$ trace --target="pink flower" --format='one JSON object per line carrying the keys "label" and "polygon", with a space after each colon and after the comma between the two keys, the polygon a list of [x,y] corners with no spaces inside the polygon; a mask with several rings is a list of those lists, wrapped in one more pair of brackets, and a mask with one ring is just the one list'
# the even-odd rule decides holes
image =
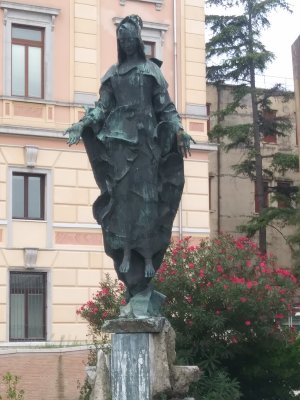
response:
{"label": "pink flower", "polygon": [[251,289],[253,287],[253,283],[250,281],[246,283],[246,287],[249,289]]}
{"label": "pink flower", "polygon": [[120,305],[126,305],[127,304],[125,299],[123,298],[120,303],[122,304]]}
{"label": "pink flower", "polygon": [[250,326],[251,325],[251,321],[250,320],[246,320],[245,323],[246,326]]}
{"label": "pink flower", "polygon": [[279,313],[275,315],[275,318],[278,319],[283,319],[284,317],[285,316],[281,313]]}
{"label": "pink flower", "polygon": [[252,264],[251,260],[247,260],[246,262],[246,266],[249,267],[253,266],[252,265]]}
{"label": "pink flower", "polygon": [[241,303],[244,303],[248,301],[248,299],[244,297],[241,297],[240,300]]}
{"label": "pink flower", "polygon": [[109,293],[109,288],[105,287],[100,291],[102,292],[100,292],[102,296],[107,296]]}
{"label": "pink flower", "polygon": [[226,284],[223,285],[223,286],[225,290],[228,289],[229,286]]}
{"label": "pink flower", "polygon": [[223,273],[224,271],[223,267],[221,265],[217,265],[217,267],[216,268],[218,273]]}
{"label": "pink flower", "polygon": [[200,277],[204,277],[205,276],[205,272],[204,269],[200,269],[199,274]]}
{"label": "pink flower", "polygon": [[246,247],[242,244],[244,243],[238,242],[236,244],[236,248],[242,250]]}
{"label": "pink flower", "polygon": [[218,315],[222,314],[221,313],[221,311],[220,310],[216,310],[215,314]]}
{"label": "pink flower", "polygon": [[231,339],[231,343],[233,344],[237,344],[238,342],[238,340],[236,336],[233,336]]}
{"label": "pink flower", "polygon": [[266,265],[266,264],[263,260],[260,264],[260,267],[265,267]]}
{"label": "pink flower", "polygon": [[271,289],[272,291],[272,287],[268,284],[266,284],[265,287],[265,289],[270,291]]}
{"label": "pink flower", "polygon": [[107,310],[106,312],[105,310],[102,314],[102,318],[104,319],[107,318],[108,314]]}
{"label": "pink flower", "polygon": [[244,284],[245,282],[245,278],[241,277],[243,278],[240,278],[235,276],[231,276],[230,278],[231,282],[240,284]]}
{"label": "pink flower", "polygon": [[195,264],[191,262],[187,264],[189,265],[187,266],[191,269],[194,269],[195,265]]}
{"label": "pink flower", "polygon": [[192,301],[192,296],[191,295],[187,295],[186,297],[185,295],[185,300],[190,304],[192,304],[193,300]]}

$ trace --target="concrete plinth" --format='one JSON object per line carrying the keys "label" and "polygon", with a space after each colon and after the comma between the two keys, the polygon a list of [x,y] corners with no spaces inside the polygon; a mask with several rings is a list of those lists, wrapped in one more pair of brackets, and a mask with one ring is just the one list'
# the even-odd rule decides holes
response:
{"label": "concrete plinth", "polygon": [[151,395],[150,353],[150,348],[149,343],[151,334],[147,333],[126,333],[124,334],[114,334],[112,338],[111,371],[112,395],[112,400],[123,400],[136,399],[151,400]]}
{"label": "concrete plinth", "polygon": [[[112,333],[112,349],[109,376],[102,357],[98,357],[97,373],[99,377],[95,380],[92,400],[153,400],[159,398],[163,394],[176,400],[185,399],[190,384],[200,379],[200,372],[197,366],[175,366],[175,334],[170,324],[165,318],[159,317],[155,318],[131,319],[120,319],[107,322],[102,329],[106,332]],[[107,393],[105,382],[111,381],[111,392]]]}

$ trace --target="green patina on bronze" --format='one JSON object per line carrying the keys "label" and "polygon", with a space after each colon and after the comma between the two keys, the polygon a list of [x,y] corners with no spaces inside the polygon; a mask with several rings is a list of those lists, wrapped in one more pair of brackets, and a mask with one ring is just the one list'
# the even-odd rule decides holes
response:
{"label": "green patina on bronze", "polygon": [[146,60],[141,34],[142,20],[137,16],[130,16],[123,19],[117,28],[118,63],[111,67],[101,80],[100,97],[93,108],[87,108],[85,115],[79,122],[67,130],[69,145],[75,144],[82,137],[92,168],[96,182],[102,192],[93,205],[93,215],[102,228],[105,251],[114,261],[114,266],[120,280],[126,284],[128,295],[128,304],[121,311],[121,316],[128,317],[158,316],[164,296],[152,290],[149,284],[156,271],[159,267],[170,241],[173,223],[180,201],[184,184],[183,157],[189,149],[190,136],[184,133],[179,115],[168,93],[168,86],[160,70],[161,63],[157,59]]}

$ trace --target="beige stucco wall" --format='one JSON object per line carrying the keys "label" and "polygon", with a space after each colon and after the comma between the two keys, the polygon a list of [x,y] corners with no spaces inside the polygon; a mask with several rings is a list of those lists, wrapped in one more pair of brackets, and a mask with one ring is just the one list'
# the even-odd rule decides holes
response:
{"label": "beige stucco wall", "polygon": [[[255,214],[255,203],[254,182],[251,182],[247,177],[235,176],[232,166],[241,162],[245,157],[242,149],[238,149],[230,150],[227,154],[224,150],[220,149],[220,170],[219,174],[220,184],[220,200],[218,205],[218,184],[217,153],[210,153],[209,171],[211,178],[211,210],[210,214],[211,232],[213,236],[217,234],[218,230],[218,219],[221,232],[228,232],[235,235],[239,235],[236,227],[246,223],[249,218]],[[293,125],[293,129],[289,137],[277,137],[277,144],[262,143],[261,150],[263,155],[267,156],[277,152],[297,153],[295,119],[295,101],[293,98],[286,103],[282,102],[282,98],[273,98],[271,108],[277,111],[278,116],[285,115],[291,118]],[[282,235],[272,228],[268,228],[267,232],[268,252],[273,253],[277,258],[280,265],[286,267],[291,266],[292,261],[290,251]],[[242,100],[246,108],[240,109],[236,113],[225,118],[223,122],[224,126],[229,126],[237,124],[251,122],[251,101],[248,97]],[[207,97],[208,101],[211,105],[211,113],[217,110],[217,92],[215,86],[207,85]],[[221,90],[220,105],[221,109],[232,100],[230,87],[226,87]],[[285,175],[284,179],[291,180],[295,185],[299,184],[299,174],[290,172]],[[280,229],[285,237],[292,232],[292,228],[285,228]],[[211,123],[211,128],[216,122],[216,118],[212,114]],[[276,207],[276,203],[271,203],[271,195],[269,195],[269,204]],[[264,165],[266,165],[268,158],[264,158]],[[272,182],[271,186],[275,186],[276,182]]]}
{"label": "beige stucco wall", "polygon": [[297,129],[298,143],[300,143],[300,35],[297,40],[294,43],[292,47],[292,58],[293,64],[294,86],[295,96],[296,110],[296,125]]}
{"label": "beige stucco wall", "polygon": [[[93,220],[91,207],[99,192],[94,182],[89,163],[82,144],[68,148],[62,134],[65,129],[81,117],[83,110],[81,105],[97,98],[100,79],[110,65],[116,61],[115,18],[121,18],[132,13],[138,13],[149,26],[163,26],[166,30],[163,36],[161,51],[164,63],[162,68],[169,85],[170,94],[176,103],[182,116],[184,125],[197,141],[193,149],[191,158],[185,161],[186,182],[183,199],[174,224],[173,235],[192,235],[196,240],[209,235],[208,184],[208,154],[211,149],[207,144],[204,54],[204,0],[176,0],[176,36],[173,29],[174,3],[166,0],[160,10],[154,2],[129,0],[112,2],[108,0],[31,0],[30,4],[61,9],[59,15],[55,18],[53,30],[53,99],[37,100],[5,96],[0,98],[0,342],[8,342],[9,300],[8,281],[9,271],[24,271],[24,248],[39,248],[35,270],[48,273],[48,304],[47,327],[49,341],[86,341],[87,326],[75,312],[79,305],[88,300],[97,289],[99,281],[108,273],[115,275],[111,259],[105,255],[102,240],[101,229]],[[46,209],[47,220],[40,222],[12,220],[10,210],[11,188],[11,171],[16,168],[26,171],[41,171],[45,173],[47,182]],[[27,169],[25,149],[29,144],[38,148],[37,160],[34,168]],[[3,93],[3,79],[0,79],[0,97]],[[27,0],[16,0],[15,3],[29,4]],[[0,8],[0,23],[4,16]],[[0,49],[3,53],[1,36]],[[175,43],[177,56],[174,56]]]}

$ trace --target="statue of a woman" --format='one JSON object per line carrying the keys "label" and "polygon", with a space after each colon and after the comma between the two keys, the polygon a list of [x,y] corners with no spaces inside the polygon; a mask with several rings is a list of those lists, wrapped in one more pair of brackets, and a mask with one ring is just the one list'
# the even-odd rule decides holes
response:
{"label": "statue of a woman", "polygon": [[155,303],[159,303],[148,283],[160,265],[171,237],[172,227],[181,197],[184,183],[183,158],[189,150],[190,136],[184,133],[180,118],[169,96],[166,82],[159,68],[161,63],[157,59],[146,60],[141,34],[142,22],[138,16],[132,15],[122,19],[117,29],[118,63],[110,68],[101,80],[100,97],[93,108],[87,109],[84,117],[65,132],[69,134],[68,145],[77,144],[82,136],[100,193],[93,206],[94,217],[102,228],[105,251],[113,259],[118,278],[126,284],[130,304],[138,303],[140,309],[141,298],[148,298],[149,304],[143,303],[144,311],[138,311],[135,306],[130,307],[129,316],[157,315]]}

